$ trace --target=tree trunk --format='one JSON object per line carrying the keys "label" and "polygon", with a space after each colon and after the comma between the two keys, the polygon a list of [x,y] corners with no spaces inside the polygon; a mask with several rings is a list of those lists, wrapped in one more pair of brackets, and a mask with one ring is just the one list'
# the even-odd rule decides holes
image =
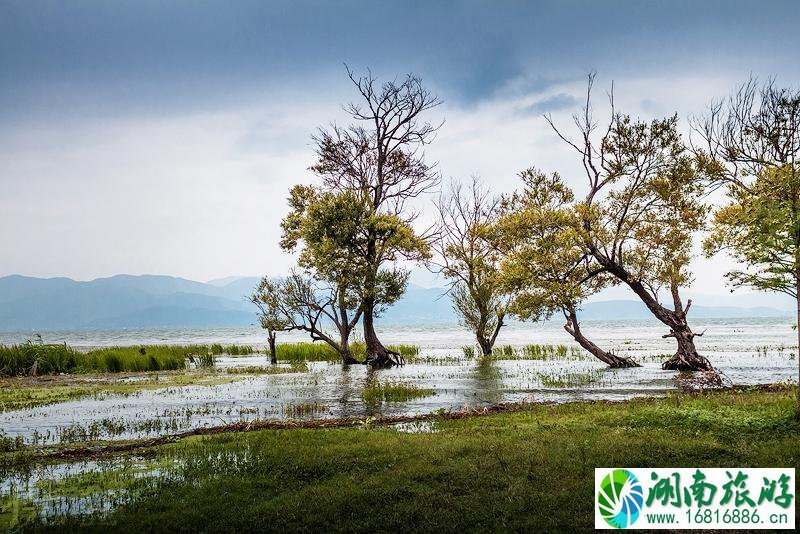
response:
{"label": "tree trunk", "polygon": [[269,341],[270,363],[273,364],[277,364],[276,341],[276,333],[269,333],[268,336]]}
{"label": "tree trunk", "polygon": [[800,421],[800,264],[796,276],[796,322],[798,341],[797,359],[798,363],[798,380],[797,399],[796,418]]}
{"label": "tree trunk", "polygon": [[692,371],[703,370],[713,370],[713,368],[708,360],[704,357],[698,354],[694,342],[694,337],[701,334],[694,334],[685,322],[677,322],[671,328],[670,333],[663,336],[664,338],[673,337],[677,340],[678,348],[676,354],[671,358],[662,364],[662,369],[667,370]]}
{"label": "tree trunk", "polygon": [[[349,343],[349,330],[345,330],[340,333],[340,343],[338,349],[338,351],[342,359],[343,364],[347,365],[356,364],[360,364],[361,362],[354,358],[350,350]],[[344,328],[348,328],[346,324]]]}
{"label": "tree trunk", "polygon": [[364,305],[364,309],[362,322],[364,331],[364,339],[366,347],[366,356],[365,363],[377,368],[386,368],[398,365],[404,365],[405,361],[399,353],[389,350],[380,342],[375,331],[374,324],[374,298],[365,298]]}
{"label": "tree trunk", "polygon": [[640,364],[628,358],[618,356],[610,352],[606,352],[583,335],[578,322],[576,313],[573,311],[567,311],[567,321],[564,328],[575,340],[579,345],[600,360],[612,368],[625,368],[640,367]]}
{"label": "tree trunk", "polygon": [[481,349],[483,356],[492,356],[493,345],[492,341],[480,335],[477,335],[477,342]]}
{"label": "tree trunk", "polygon": [[698,371],[713,371],[714,369],[706,358],[698,354],[694,342],[694,338],[702,334],[693,334],[686,320],[686,316],[691,305],[691,300],[687,300],[687,307],[683,307],[679,294],[677,286],[671,287],[674,306],[672,310],[664,306],[646,289],[642,283],[634,278],[619,264],[606,257],[595,248],[591,248],[592,253],[597,260],[606,270],[628,286],[640,299],[657,319],[670,328],[670,333],[662,337],[672,337],[676,339],[678,347],[675,355],[661,365],[664,370]]}

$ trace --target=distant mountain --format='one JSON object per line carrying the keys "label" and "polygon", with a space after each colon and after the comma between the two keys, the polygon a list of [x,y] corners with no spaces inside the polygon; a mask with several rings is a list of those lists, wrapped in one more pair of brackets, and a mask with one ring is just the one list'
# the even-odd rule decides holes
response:
{"label": "distant mountain", "polygon": [[[233,277],[204,283],[175,277],[146,275],[142,276],[121,275],[84,282],[63,278],[44,279],[15,275],[0,278],[0,331],[100,328],[240,326],[256,323],[255,309],[246,299],[258,282],[258,277]],[[454,324],[456,320],[450,301],[443,288],[424,288],[412,284],[402,299],[387,311],[378,321],[383,324]],[[586,303],[579,316],[584,320],[617,318],[622,319],[643,319],[652,317],[641,302],[632,300],[609,300]],[[792,312],[769,307],[723,306],[704,306],[696,304],[692,308],[691,317],[703,318],[718,317],[777,317],[790,316]]]}
{"label": "distant mountain", "polygon": [[[582,320],[635,319],[643,319],[652,317],[649,311],[641,301],[625,300],[610,300],[605,301],[585,303],[579,315]],[[731,318],[754,317],[784,317],[791,316],[791,312],[770,307],[706,306],[693,304],[689,313],[689,318]]]}

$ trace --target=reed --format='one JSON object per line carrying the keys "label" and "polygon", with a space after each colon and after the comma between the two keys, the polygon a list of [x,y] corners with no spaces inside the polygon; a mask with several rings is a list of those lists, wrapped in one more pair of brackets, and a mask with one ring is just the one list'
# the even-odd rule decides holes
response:
{"label": "reed", "polygon": [[64,344],[47,344],[29,341],[22,344],[8,346],[0,345],[0,376],[9,376],[66,373],[71,372],[75,368],[77,359],[83,355]]}
{"label": "reed", "polygon": [[276,348],[277,360],[292,362],[311,361],[340,361],[341,357],[336,350],[329,345],[324,343],[298,342],[296,343],[285,343],[279,344]]}

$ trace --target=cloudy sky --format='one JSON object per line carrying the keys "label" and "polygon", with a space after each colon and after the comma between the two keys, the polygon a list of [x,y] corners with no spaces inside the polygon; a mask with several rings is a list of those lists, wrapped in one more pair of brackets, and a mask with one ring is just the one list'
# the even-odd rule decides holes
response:
{"label": "cloudy sky", "polygon": [[[701,112],[711,99],[724,96],[750,75],[775,76],[780,84],[797,86],[800,81],[800,34],[796,27],[800,6],[797,2],[676,1],[446,2],[99,1],[0,1],[0,275],[67,276],[83,280],[120,273],[168,274],[203,280],[232,275],[281,274],[293,261],[278,249],[277,238],[289,186],[313,180],[310,136],[318,126],[343,118],[340,106],[355,97],[342,63],[387,79],[413,71],[446,102],[429,116],[447,121],[427,154],[446,178],[467,179],[475,173],[500,193],[514,189],[518,171],[532,165],[563,172],[579,191],[584,184],[573,157],[549,130],[540,115],[549,111],[564,126],[580,103],[588,71],[598,71],[598,97],[614,82],[617,104],[623,111],[647,118],[677,113],[683,118]],[[697,284],[710,293],[724,293],[725,261],[695,261]]]}

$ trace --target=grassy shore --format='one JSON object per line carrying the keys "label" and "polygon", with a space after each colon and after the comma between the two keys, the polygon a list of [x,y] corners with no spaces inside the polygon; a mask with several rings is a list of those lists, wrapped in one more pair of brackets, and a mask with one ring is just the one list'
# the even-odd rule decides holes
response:
{"label": "grassy shore", "polygon": [[[61,518],[47,525],[18,512],[26,506],[17,502],[17,519],[31,529],[114,531],[298,531],[302,530],[397,531],[412,528],[428,531],[589,531],[593,523],[593,468],[608,466],[800,467],[800,427],[794,418],[795,391],[785,388],[774,391],[719,392],[616,403],[578,403],[558,406],[532,405],[517,411],[459,419],[436,418],[432,423],[434,432],[411,434],[366,423],[351,428],[268,430],[186,438],[177,442],[126,453],[150,463],[158,472],[149,477],[142,468],[85,474],[50,485],[54,497],[95,490],[129,493],[132,497],[108,515]],[[36,463],[36,454],[28,451],[28,462]]]}

